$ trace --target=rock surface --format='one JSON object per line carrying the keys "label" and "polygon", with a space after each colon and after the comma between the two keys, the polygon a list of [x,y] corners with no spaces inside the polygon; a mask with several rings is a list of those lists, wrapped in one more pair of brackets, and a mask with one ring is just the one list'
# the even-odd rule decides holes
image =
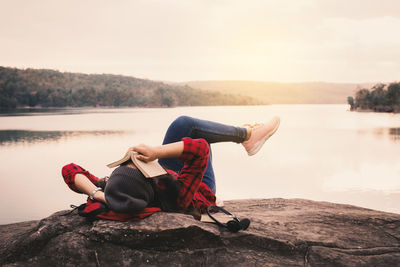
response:
{"label": "rock surface", "polygon": [[30,265],[53,266],[65,265],[70,266],[80,265],[85,266],[139,266],[143,265],[158,266],[291,266],[400,266],[400,214],[387,213],[345,205],[299,199],[262,199],[258,200],[246,200],[226,201],[224,207],[241,218],[246,217],[252,221],[248,230],[233,234],[213,224],[196,221],[189,215],[159,212],[139,222],[120,222],[101,220],[90,222],[79,216],[76,212],[66,215],[67,211],[60,211],[43,220],[4,225],[0,225],[0,265],[11,266]]}

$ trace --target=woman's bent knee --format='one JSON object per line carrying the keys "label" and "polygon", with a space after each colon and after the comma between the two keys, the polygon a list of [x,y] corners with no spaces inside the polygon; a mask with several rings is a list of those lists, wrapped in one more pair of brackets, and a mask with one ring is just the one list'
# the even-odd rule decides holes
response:
{"label": "woman's bent knee", "polygon": [[189,126],[193,125],[194,121],[194,118],[187,116],[180,116],[174,120],[171,125],[171,126],[173,125],[179,127]]}

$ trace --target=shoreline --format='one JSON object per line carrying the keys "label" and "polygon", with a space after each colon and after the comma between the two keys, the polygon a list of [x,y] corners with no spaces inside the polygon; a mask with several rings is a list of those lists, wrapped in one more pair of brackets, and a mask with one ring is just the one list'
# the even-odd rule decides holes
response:
{"label": "shoreline", "polygon": [[400,114],[400,110],[399,112],[389,111],[376,111],[372,109],[358,109],[354,110],[350,109],[349,111],[353,112],[368,113],[387,113],[396,114]]}

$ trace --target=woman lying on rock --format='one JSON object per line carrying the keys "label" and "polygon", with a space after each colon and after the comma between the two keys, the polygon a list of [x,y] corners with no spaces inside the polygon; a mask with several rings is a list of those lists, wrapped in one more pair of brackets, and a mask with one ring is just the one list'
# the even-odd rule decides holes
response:
{"label": "woman lying on rock", "polygon": [[208,206],[216,204],[216,192],[215,179],[211,160],[212,156],[209,144],[220,142],[232,142],[241,143],[250,156],[258,152],[269,137],[273,135],[279,126],[280,121],[279,117],[275,117],[266,124],[247,125],[243,127],[236,127],[185,116],[181,116],[170,125],[161,146],[151,147],[143,144],[129,148],[128,152],[132,151],[139,152],[138,159],[147,162],[158,159],[159,163],[165,168],[168,174],[157,178],[148,179],[139,171],[131,161],[121,165],[114,170],[106,182],[107,177],[100,179],[74,163],[68,164],[62,168],[62,174],[67,185],[75,192],[89,195],[88,202],[80,206],[78,210],[80,215],[92,218],[100,218],[125,221],[136,220],[146,217],[158,211],[167,211],[197,214],[205,212]]}

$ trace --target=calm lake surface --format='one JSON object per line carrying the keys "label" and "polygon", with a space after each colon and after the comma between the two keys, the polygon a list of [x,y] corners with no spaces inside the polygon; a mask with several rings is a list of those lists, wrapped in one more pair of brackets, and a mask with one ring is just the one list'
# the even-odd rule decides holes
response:
{"label": "calm lake surface", "polygon": [[0,224],[43,218],[59,210],[68,209],[70,204],[80,204],[86,201],[86,196],[74,193],[64,184],[61,174],[61,166],[71,162],[78,164],[100,177],[110,174],[110,170],[105,165],[122,157],[128,147],[140,143],[159,145],[168,126],[177,116],[186,115],[236,125],[266,121],[274,115],[282,116],[281,127],[257,155],[249,158],[240,144],[226,143],[212,145],[217,185],[217,196],[225,200],[248,198],[302,198],[350,204],[390,212],[400,213],[400,114],[393,114],[348,112],[348,105],[271,105],[267,106],[233,107],[196,107],[145,109],[63,109],[0,114],[0,181],[2,210],[0,217]]}

